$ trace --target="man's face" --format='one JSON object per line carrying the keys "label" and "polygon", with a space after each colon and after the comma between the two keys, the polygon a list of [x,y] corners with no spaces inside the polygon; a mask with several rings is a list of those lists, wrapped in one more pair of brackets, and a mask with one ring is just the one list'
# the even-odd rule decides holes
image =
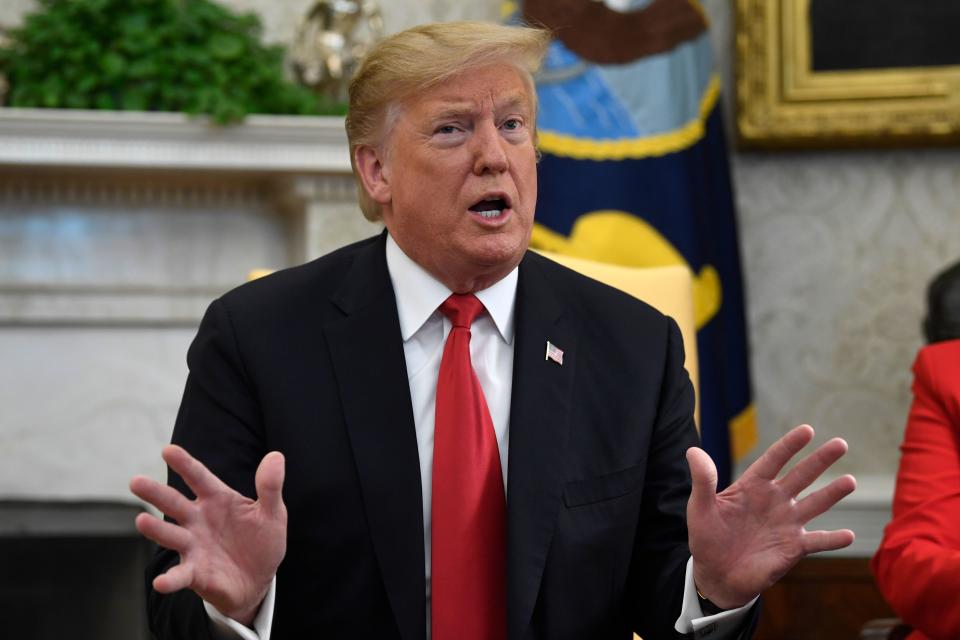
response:
{"label": "man's face", "polygon": [[387,185],[375,198],[383,205],[383,220],[400,247],[414,260],[451,288],[457,292],[480,290],[502,278],[518,264],[529,242],[537,194],[533,99],[518,70],[509,64],[498,64],[467,71],[406,101],[381,154],[383,182]]}

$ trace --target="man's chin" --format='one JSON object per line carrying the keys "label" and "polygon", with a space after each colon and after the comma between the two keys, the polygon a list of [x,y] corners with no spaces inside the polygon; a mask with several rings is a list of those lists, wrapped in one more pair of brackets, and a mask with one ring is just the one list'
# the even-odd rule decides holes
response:
{"label": "man's chin", "polygon": [[515,243],[508,244],[504,243],[481,247],[476,247],[468,253],[471,263],[484,272],[495,271],[502,271],[504,275],[513,269],[521,260],[526,250],[526,246]]}
{"label": "man's chin", "polygon": [[508,270],[519,263],[527,248],[529,241],[529,233],[520,238],[515,231],[508,233],[497,233],[485,235],[474,239],[469,246],[464,247],[463,254],[472,257],[476,264],[489,267],[508,266]]}

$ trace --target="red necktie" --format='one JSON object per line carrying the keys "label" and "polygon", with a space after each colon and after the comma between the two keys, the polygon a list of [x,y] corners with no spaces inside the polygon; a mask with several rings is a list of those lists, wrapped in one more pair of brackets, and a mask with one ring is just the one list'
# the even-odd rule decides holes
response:
{"label": "red necktie", "polygon": [[470,359],[470,325],[483,309],[482,303],[473,295],[452,294],[439,308],[454,324],[444,347],[437,386],[432,487],[432,589],[432,640],[502,640],[506,638],[506,506],[498,447],[493,424],[483,393]]}

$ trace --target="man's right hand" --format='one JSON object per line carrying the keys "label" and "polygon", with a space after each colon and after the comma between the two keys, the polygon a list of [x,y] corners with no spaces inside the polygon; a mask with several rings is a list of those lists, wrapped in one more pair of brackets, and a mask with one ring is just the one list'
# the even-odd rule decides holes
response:
{"label": "man's right hand", "polygon": [[172,470],[179,474],[197,497],[192,501],[172,487],[142,476],[135,476],[130,483],[131,492],[177,522],[168,522],[147,513],[138,514],[135,527],[145,536],[163,547],[177,551],[181,562],[154,579],[152,588],[161,593],[169,593],[188,588],[225,615],[249,627],[257,613],[286,550],[287,513],[281,494],[285,471],[283,455],[278,452],[267,453],[256,471],[255,483],[258,499],[254,501],[231,489],[181,447],[169,444],[163,450],[162,457]]}

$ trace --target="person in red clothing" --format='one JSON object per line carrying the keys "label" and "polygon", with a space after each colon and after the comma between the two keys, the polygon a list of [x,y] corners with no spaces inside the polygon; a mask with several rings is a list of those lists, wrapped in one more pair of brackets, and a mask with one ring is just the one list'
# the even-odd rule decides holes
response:
{"label": "person in red clothing", "polygon": [[960,637],[960,262],[934,279],[928,290],[929,312],[924,327],[928,345],[920,350],[914,364],[913,402],[909,414],[896,483],[892,520],[886,528],[883,540],[871,563],[880,591],[900,617],[915,629],[908,640],[954,640]]}

